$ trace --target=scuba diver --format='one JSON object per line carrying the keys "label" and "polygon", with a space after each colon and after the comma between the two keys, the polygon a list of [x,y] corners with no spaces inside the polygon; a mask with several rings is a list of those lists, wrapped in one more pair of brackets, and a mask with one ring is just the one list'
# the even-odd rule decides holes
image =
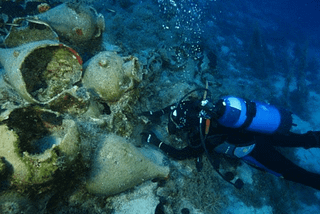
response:
{"label": "scuba diver", "polygon": [[[296,182],[320,190],[320,175],[315,173],[310,172],[296,165],[286,158],[273,147],[287,147],[320,148],[320,132],[314,131],[310,131],[304,134],[296,134],[290,131],[293,125],[292,113],[269,104],[251,101],[232,96],[226,96],[214,104],[207,97],[208,89],[197,89],[190,92],[186,95],[177,103],[155,112],[145,112],[141,115],[148,117],[151,121],[155,121],[165,114],[169,114],[168,130],[170,134],[187,133],[188,145],[182,149],[177,149],[163,142],[149,129],[142,132],[142,141],[155,145],[168,155],[174,159],[181,160],[191,158],[196,158],[197,168],[200,171],[202,166],[201,159],[204,152],[213,167],[222,178],[239,189],[244,185],[242,179],[235,179],[233,173],[229,172],[225,173],[220,173],[218,154],[223,154],[229,157],[240,159],[254,167],[263,170],[290,181]],[[205,90],[205,94],[202,100],[197,99],[184,101],[192,92],[201,90]]]}

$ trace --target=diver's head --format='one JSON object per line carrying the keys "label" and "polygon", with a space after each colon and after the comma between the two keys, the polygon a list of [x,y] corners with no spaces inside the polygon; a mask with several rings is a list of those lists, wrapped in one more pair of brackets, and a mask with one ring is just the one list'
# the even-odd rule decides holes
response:
{"label": "diver's head", "polygon": [[169,115],[169,117],[168,130],[170,134],[175,134],[180,131],[182,130],[186,130],[191,128],[198,124],[198,120],[197,120],[199,112],[196,108],[197,108],[197,105],[192,101],[186,101],[178,104],[178,106],[173,106]]}

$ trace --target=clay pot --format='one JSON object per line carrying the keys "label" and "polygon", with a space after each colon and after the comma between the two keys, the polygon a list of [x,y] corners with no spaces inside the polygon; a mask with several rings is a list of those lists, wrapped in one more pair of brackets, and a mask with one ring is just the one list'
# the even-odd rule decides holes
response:
{"label": "clay pot", "polygon": [[44,40],[25,44],[16,48],[6,49],[0,49],[0,61],[5,69],[6,79],[19,94],[23,98],[28,102],[33,103],[40,103],[44,104],[53,100],[66,90],[72,88],[73,85],[80,80],[82,73],[82,61],[78,53],[66,45],[50,40]]}
{"label": "clay pot", "polygon": [[10,48],[17,47],[24,44],[37,41],[44,40],[54,40],[59,41],[57,33],[46,23],[42,21],[38,20],[32,20],[27,17],[25,18],[15,18],[12,23],[12,25],[8,34],[5,38],[4,43],[6,48]]}
{"label": "clay pot", "polygon": [[[42,109],[38,107],[26,107],[17,109],[10,114],[10,118],[3,124],[0,125],[0,134],[1,140],[0,155],[5,166],[1,168],[1,161],[0,164],[0,174],[2,173],[5,179],[9,179],[11,186],[20,192],[24,192],[32,186],[34,191],[38,193],[48,190],[55,181],[55,173],[65,171],[75,166],[79,160],[80,146],[80,139],[78,127],[73,120],[64,119],[56,113],[49,110]],[[6,173],[8,165],[12,167],[11,173]]]}
{"label": "clay pot", "polygon": [[89,89],[93,89],[105,101],[109,103],[118,101],[123,95],[127,91],[132,90],[135,86],[135,82],[140,82],[142,78],[141,75],[141,70],[137,58],[132,56],[127,57],[123,57],[113,52],[105,51],[101,52],[90,59],[85,65],[86,69],[84,74],[83,81],[84,86]]}
{"label": "clay pot", "polygon": [[34,17],[34,18],[45,22],[49,24],[58,34],[60,36],[75,44],[80,44],[91,40],[100,36],[102,32],[105,28],[105,22],[103,14],[98,14],[94,8],[81,5],[81,4],[70,4],[62,4],[51,9]]}

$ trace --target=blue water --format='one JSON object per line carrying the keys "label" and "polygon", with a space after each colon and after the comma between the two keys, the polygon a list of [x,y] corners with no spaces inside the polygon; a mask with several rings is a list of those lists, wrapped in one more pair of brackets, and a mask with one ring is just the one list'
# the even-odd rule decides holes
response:
{"label": "blue water", "polygon": [[278,7],[277,11],[283,15],[280,15],[290,22],[292,22],[292,25],[295,26],[299,27],[304,30],[307,33],[313,29],[318,31],[319,30],[320,20],[319,21],[320,15],[319,16],[320,8],[320,2],[315,0],[300,1],[298,0],[291,1],[287,0],[283,0],[281,1],[268,1],[270,5],[273,2],[274,6]]}

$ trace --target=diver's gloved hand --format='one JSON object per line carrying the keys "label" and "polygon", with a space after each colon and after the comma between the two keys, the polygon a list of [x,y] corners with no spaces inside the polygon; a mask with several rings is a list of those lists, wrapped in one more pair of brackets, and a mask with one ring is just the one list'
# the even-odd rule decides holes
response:
{"label": "diver's gloved hand", "polygon": [[142,143],[145,143],[152,144],[158,147],[160,145],[161,141],[162,140],[159,140],[155,134],[151,131],[147,131],[149,132],[142,132],[141,134],[142,138],[141,136]]}

